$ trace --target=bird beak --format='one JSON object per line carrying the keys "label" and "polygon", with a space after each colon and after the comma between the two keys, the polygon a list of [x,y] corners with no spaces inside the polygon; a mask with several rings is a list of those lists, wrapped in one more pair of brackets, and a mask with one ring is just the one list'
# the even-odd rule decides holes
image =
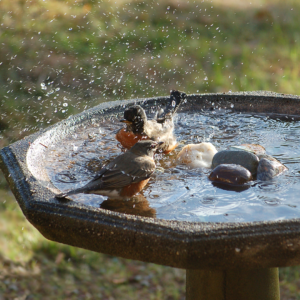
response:
{"label": "bird beak", "polygon": [[122,119],[118,121],[129,124],[132,124],[132,122],[125,119]]}
{"label": "bird beak", "polygon": [[163,144],[165,142],[160,141],[162,142],[156,142],[151,145],[151,148],[157,148]]}
{"label": "bird beak", "polygon": [[157,142],[156,148],[157,148],[163,144],[165,143],[161,141],[159,142]]}

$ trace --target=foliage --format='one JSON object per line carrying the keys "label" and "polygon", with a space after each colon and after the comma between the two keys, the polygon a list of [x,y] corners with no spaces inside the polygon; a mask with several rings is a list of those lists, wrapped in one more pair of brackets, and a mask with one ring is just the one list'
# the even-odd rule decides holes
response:
{"label": "foliage", "polygon": [[[282,93],[300,94],[299,75],[300,31],[298,12],[300,8],[299,2],[294,0],[281,1],[259,0],[250,1],[190,1],[172,0],[154,1],[122,0],[114,1],[2,0],[0,4],[0,36],[0,148],[30,133],[89,107],[104,101],[137,97],[147,97],[168,94],[171,88],[178,88],[190,93],[267,90]],[[97,297],[103,299],[184,299],[185,282],[184,271],[111,257],[47,241],[26,221],[10,193],[0,189],[0,299],[87,299]],[[300,299],[298,267],[281,269],[282,299]],[[4,180],[0,174],[0,188],[7,187]]]}
{"label": "foliage", "polygon": [[1,24],[0,65],[1,114],[0,131],[3,137],[0,146],[8,143],[42,127],[103,101],[136,97],[144,97],[168,94],[171,88],[178,88],[190,93],[266,90],[282,93],[300,94],[298,57],[300,52],[300,40],[298,12],[300,5],[297,1],[255,1],[247,5],[238,5],[239,1],[226,1],[227,5],[222,2],[165,0],[159,2],[153,1],[68,1],[33,1],[5,0],[0,3]]}

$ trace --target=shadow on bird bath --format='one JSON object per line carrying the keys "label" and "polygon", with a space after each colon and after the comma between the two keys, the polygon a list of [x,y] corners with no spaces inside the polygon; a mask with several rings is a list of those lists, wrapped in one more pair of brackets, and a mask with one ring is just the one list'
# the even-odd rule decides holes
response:
{"label": "shadow on bird bath", "polygon": [[[181,144],[174,153],[156,158],[158,169],[138,200],[131,200],[120,208],[114,201],[98,195],[78,195],[71,201],[56,200],[55,195],[67,189],[78,187],[91,179],[94,172],[111,159],[121,153],[116,145],[113,134],[121,127],[118,121],[126,105],[139,104],[150,114],[154,105],[166,105],[168,97],[110,102],[102,104],[23,139],[1,150],[1,167],[26,218],[47,238],[51,240],[103,253],[190,270],[187,274],[188,299],[192,299],[197,292],[193,284],[200,275],[191,270],[212,270],[214,280],[218,279],[219,284],[233,270],[272,270],[267,275],[276,289],[257,288],[264,299],[278,299],[278,285],[276,267],[300,264],[300,223],[296,193],[298,189],[298,166],[300,132],[298,124],[300,117],[299,97],[266,93],[248,93],[188,95],[186,104],[181,107],[175,123],[175,132]],[[176,165],[176,154],[184,144],[210,140],[219,149],[228,144],[237,144],[240,139],[261,144],[290,168],[288,172],[268,185],[258,182],[246,190],[239,193],[224,190],[214,186],[208,179],[209,170],[192,170]],[[241,285],[238,289],[253,295],[252,288],[247,289]],[[278,200],[276,205],[268,205],[266,198]],[[252,272],[244,271],[246,278]],[[252,276],[247,282],[256,281]]]}

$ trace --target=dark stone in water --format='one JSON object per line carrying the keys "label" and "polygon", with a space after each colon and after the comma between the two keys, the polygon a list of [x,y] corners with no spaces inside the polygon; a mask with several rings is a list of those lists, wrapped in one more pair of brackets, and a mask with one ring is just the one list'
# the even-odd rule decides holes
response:
{"label": "dark stone in water", "polygon": [[213,170],[209,176],[209,179],[212,181],[221,183],[225,184],[236,185],[242,185],[253,179],[252,175],[249,170],[240,165],[234,164],[220,164]]}
{"label": "dark stone in water", "polygon": [[218,165],[223,164],[234,164],[243,166],[245,168],[250,171],[253,176],[256,175],[259,161],[259,158],[254,154],[250,152],[241,150],[224,150],[216,153],[213,158],[212,164],[212,168],[216,168]]}
{"label": "dark stone in water", "polygon": [[217,182],[212,182],[213,186],[218,187],[220,189],[226,190],[227,191],[242,192],[250,188],[251,186],[250,184],[238,185],[233,185],[225,183]]}
{"label": "dark stone in water", "polygon": [[265,180],[270,180],[278,175],[284,171],[288,168],[282,164],[277,160],[271,156],[267,155],[261,155],[261,157],[257,170],[257,179],[260,180],[267,181]]}

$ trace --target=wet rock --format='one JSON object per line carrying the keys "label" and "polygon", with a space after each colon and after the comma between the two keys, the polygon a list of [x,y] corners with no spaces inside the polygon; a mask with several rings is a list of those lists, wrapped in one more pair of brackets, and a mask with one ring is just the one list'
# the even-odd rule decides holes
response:
{"label": "wet rock", "polygon": [[250,152],[241,150],[224,150],[216,153],[213,158],[212,163],[212,168],[216,168],[218,165],[223,164],[234,164],[243,166],[245,168],[251,172],[252,176],[256,175],[259,161],[259,158],[254,154]]}
{"label": "wet rock", "polygon": [[266,152],[265,148],[262,146],[258,144],[242,144],[239,146],[232,146],[231,145],[230,150],[242,150],[247,151],[253,153],[257,155],[265,154]]}
{"label": "wet rock", "polygon": [[213,170],[209,176],[210,181],[218,182],[223,184],[238,185],[243,185],[249,181],[253,179],[252,175],[249,170],[240,165],[234,164],[220,164]]}
{"label": "wet rock", "polygon": [[262,155],[257,169],[257,179],[260,180],[267,181],[265,180],[270,180],[278,175],[288,169],[287,167],[282,164],[276,159],[271,156],[267,155]]}
{"label": "wet rock", "polygon": [[281,164],[280,161],[279,161],[275,158],[270,155],[266,154],[260,154],[258,155],[257,155],[259,159],[260,160],[264,158],[270,161],[274,161]]}
{"label": "wet rock", "polygon": [[202,142],[204,143],[194,144],[189,144],[183,147],[181,151],[179,152],[176,160],[178,164],[185,164],[192,168],[202,168],[200,167],[210,168],[212,163],[212,160],[217,151],[213,144]]}
{"label": "wet rock", "polygon": [[250,188],[251,186],[250,184],[238,185],[234,185],[218,182],[212,182],[212,185],[220,189],[226,190],[227,191],[242,192]]}

